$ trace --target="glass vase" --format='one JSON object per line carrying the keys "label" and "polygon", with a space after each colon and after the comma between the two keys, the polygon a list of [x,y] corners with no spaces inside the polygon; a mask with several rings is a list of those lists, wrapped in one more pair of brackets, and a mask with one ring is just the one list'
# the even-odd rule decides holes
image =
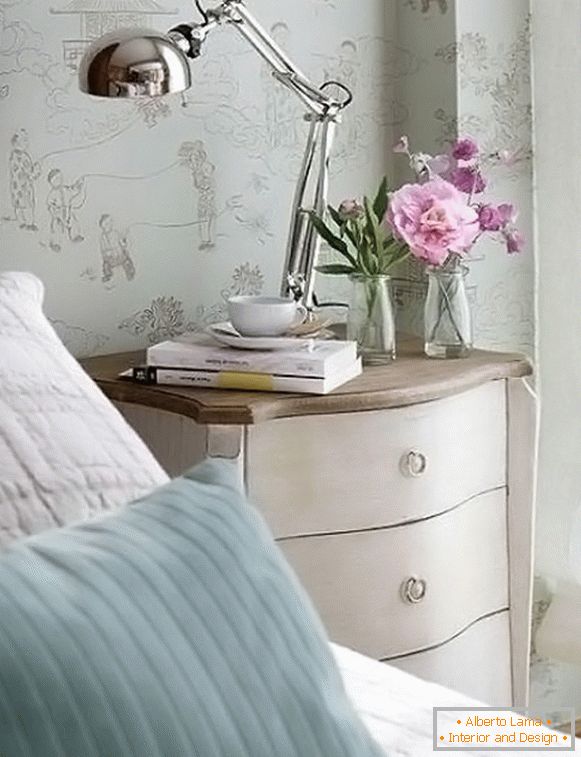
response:
{"label": "glass vase", "polygon": [[457,266],[452,269],[432,268],[428,269],[428,291],[425,306],[424,318],[425,338],[425,352],[428,357],[441,359],[466,357],[471,353],[473,342],[472,315],[467,293],[465,280],[468,270],[465,266]]}
{"label": "glass vase", "polygon": [[376,276],[354,275],[350,277],[352,290],[347,322],[347,338],[358,342],[359,352],[365,365],[386,365],[396,358],[396,335],[395,319],[390,276]]}

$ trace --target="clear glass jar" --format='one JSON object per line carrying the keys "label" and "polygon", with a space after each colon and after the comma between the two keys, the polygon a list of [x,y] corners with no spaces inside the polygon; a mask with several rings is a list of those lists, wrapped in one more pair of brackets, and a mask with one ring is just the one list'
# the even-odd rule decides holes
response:
{"label": "clear glass jar", "polygon": [[428,269],[428,290],[425,306],[424,318],[425,340],[425,352],[428,357],[442,359],[467,357],[472,350],[473,338],[472,315],[467,293],[465,280],[468,270],[466,266],[459,265],[451,269],[433,267]]}
{"label": "clear glass jar", "polygon": [[347,338],[358,343],[359,351],[365,365],[384,365],[394,360],[396,356],[396,335],[395,316],[390,277],[386,275],[380,276],[368,276],[357,274],[350,277],[352,290],[347,322]]}

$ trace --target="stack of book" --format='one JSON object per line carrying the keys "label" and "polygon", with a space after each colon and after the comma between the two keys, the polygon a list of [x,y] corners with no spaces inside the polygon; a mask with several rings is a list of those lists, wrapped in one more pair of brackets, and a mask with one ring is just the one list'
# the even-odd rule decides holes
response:
{"label": "stack of book", "polygon": [[362,369],[355,342],[332,340],[305,340],[294,349],[271,351],[248,351],[219,345],[209,335],[202,334],[183,339],[163,342],[148,348],[146,365],[134,368],[123,375],[141,383],[163,385],[174,385],[204,388],[214,388],[313,394],[327,394],[361,374]]}

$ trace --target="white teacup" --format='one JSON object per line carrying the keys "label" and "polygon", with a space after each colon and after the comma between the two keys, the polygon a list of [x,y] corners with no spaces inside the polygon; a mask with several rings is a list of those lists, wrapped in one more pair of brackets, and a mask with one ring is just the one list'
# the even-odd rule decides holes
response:
{"label": "white teacup", "polygon": [[307,308],[291,300],[278,297],[256,296],[238,296],[228,299],[228,309],[231,323],[242,336],[259,337],[280,336],[286,333],[295,326],[305,322],[308,315]]}

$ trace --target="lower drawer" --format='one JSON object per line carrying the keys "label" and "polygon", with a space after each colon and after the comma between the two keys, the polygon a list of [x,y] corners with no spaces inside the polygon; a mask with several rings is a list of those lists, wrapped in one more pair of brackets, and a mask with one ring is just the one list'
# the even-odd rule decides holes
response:
{"label": "lower drawer", "polygon": [[506,520],[506,491],[501,489],[483,495],[446,514],[410,525],[374,531],[306,537],[279,542],[282,549],[315,603],[332,641],[377,659],[416,652],[445,641],[479,618],[508,607],[508,566]]}
{"label": "lower drawer", "polygon": [[505,611],[476,623],[456,638],[437,648],[399,659],[387,661],[389,665],[399,668],[420,678],[445,686],[491,706],[500,707],[512,706],[510,634],[509,612]]}

